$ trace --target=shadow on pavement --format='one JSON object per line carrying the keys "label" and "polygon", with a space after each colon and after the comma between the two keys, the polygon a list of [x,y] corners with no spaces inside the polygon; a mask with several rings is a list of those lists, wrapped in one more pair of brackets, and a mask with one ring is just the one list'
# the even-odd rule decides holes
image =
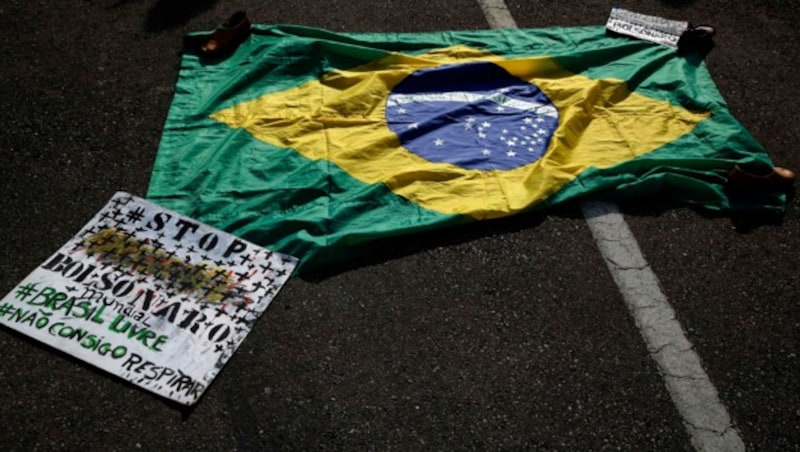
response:
{"label": "shadow on pavement", "polygon": [[665,5],[669,7],[678,8],[687,7],[691,6],[694,2],[694,0],[661,0],[661,2]]}
{"label": "shadow on pavement", "polygon": [[[148,11],[145,22],[145,31],[152,32],[160,32],[184,25],[189,22],[192,18],[210,9],[217,3],[217,0],[157,0],[153,6]],[[132,0],[120,0],[117,5],[123,4]]]}
{"label": "shadow on pavement", "polygon": [[[622,200],[619,204],[624,214],[639,217],[660,217],[668,211],[683,208],[689,208],[696,214],[705,219],[729,219],[732,226],[737,233],[746,234],[762,227],[783,225],[787,214],[760,212],[756,213],[748,212],[733,213],[712,211],[701,207],[688,206],[677,201],[671,201],[667,199],[653,199],[646,202],[639,200]],[[791,211],[795,196],[790,192],[787,196],[787,213]]]}

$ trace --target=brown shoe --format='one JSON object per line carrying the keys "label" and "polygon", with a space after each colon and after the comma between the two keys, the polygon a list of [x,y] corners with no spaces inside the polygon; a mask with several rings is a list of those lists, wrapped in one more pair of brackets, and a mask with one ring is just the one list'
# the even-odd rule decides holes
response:
{"label": "brown shoe", "polygon": [[679,53],[684,54],[695,51],[702,53],[708,53],[713,47],[713,38],[716,34],[716,29],[710,25],[702,25],[694,26],[690,25],[688,29],[682,33],[677,44]]}
{"label": "brown shoe", "polygon": [[727,180],[727,188],[738,192],[757,191],[790,191],[796,178],[795,173],[788,169],[780,167],[774,167],[771,171],[761,174],[749,172],[736,165],[730,173]]}
{"label": "brown shoe", "polygon": [[234,14],[214,31],[205,43],[200,46],[200,50],[203,55],[210,57],[220,57],[232,53],[250,34],[251,23],[245,11],[239,11]]}

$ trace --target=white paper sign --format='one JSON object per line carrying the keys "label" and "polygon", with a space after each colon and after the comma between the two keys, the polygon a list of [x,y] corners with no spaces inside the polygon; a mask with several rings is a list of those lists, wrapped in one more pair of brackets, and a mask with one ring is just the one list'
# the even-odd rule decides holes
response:
{"label": "white paper sign", "polygon": [[184,404],[195,403],[241,343],[291,274],[297,262],[294,257],[271,252],[234,236],[120,191],[78,234],[29,275],[0,301],[0,323],[45,343],[160,395]]}
{"label": "white paper sign", "polygon": [[614,32],[650,41],[669,46],[674,48],[678,46],[678,42],[683,32],[687,30],[689,26],[689,22],[670,20],[656,16],[646,15],[633,12],[619,8],[613,8],[606,25],[606,28]]}

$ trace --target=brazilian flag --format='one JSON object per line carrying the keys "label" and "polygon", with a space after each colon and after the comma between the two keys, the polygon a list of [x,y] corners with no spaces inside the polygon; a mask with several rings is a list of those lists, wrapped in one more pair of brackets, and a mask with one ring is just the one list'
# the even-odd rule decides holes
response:
{"label": "brazilian flag", "polygon": [[604,27],[454,31],[430,33],[336,33],[304,27],[256,25],[250,38],[224,61],[209,62],[190,54],[184,55],[174,98],[168,115],[148,191],[148,199],[269,248],[300,257],[303,271],[348,258],[375,239],[510,215],[590,195],[663,196],[716,210],[757,209],[780,211],[786,202],[780,193],[750,202],[730,198],[723,187],[727,174],[735,164],[773,166],[763,149],[729,112],[699,55],[679,56],[674,49],[647,42],[606,35]]}

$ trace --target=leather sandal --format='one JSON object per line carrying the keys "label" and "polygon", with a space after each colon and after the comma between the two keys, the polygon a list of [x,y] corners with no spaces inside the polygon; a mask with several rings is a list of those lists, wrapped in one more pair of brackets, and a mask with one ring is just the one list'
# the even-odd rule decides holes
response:
{"label": "leather sandal", "polygon": [[231,53],[250,35],[251,29],[251,23],[245,11],[238,11],[231,16],[228,20],[217,28],[210,36],[207,41],[200,46],[201,54],[210,57],[219,57],[227,55]]}

